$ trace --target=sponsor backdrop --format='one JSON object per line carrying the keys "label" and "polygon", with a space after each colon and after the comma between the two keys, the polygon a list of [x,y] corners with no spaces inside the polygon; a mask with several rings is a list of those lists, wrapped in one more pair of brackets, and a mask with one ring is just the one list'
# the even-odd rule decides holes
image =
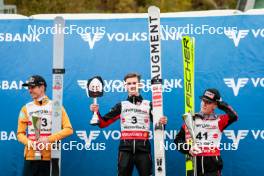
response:
{"label": "sponsor backdrop", "polygon": [[[185,165],[184,156],[177,152],[173,140],[182,123],[181,115],[184,111],[183,86],[183,70],[181,40],[182,36],[187,34],[196,38],[195,89],[196,111],[199,111],[200,102],[199,97],[205,88],[214,87],[219,89],[224,100],[233,106],[239,116],[239,121],[227,129],[223,135],[224,149],[222,153],[224,160],[223,176],[241,175],[245,176],[256,175],[262,175],[263,169],[261,161],[264,156],[262,150],[264,146],[263,116],[264,62],[263,54],[264,46],[264,15],[242,15],[198,17],[179,17],[173,16],[161,18],[162,52],[162,60],[164,84],[164,112],[169,121],[166,130],[166,159],[167,175],[184,175]],[[85,87],[87,78],[97,75],[102,76],[105,82],[105,95],[98,100],[102,114],[108,112],[111,107],[127,97],[122,80],[124,75],[129,72],[137,72],[142,74],[142,81],[145,85],[141,92],[146,99],[151,99],[150,84],[150,69],[147,18],[137,17],[133,18],[111,19],[97,19],[67,20],[65,31],[65,66],[66,70],[63,101],[74,128],[74,134],[64,141],[64,150],[62,154],[62,175],[66,176],[77,175],[117,175],[117,161],[119,130],[119,121],[109,127],[102,130],[88,124],[92,114],[89,110],[89,105],[93,101],[86,96]],[[54,32],[52,20],[34,19],[2,19],[0,24],[0,99],[1,114],[0,133],[0,175],[10,176],[21,175],[23,166],[23,150],[24,146],[17,141],[16,134],[18,115],[21,107],[27,102],[31,101],[29,94],[21,85],[31,74],[40,74],[46,78],[48,85],[47,95],[51,96],[51,78],[53,42],[52,36]],[[238,143],[237,151],[230,145],[234,142]],[[83,148],[86,143],[86,149]]]}

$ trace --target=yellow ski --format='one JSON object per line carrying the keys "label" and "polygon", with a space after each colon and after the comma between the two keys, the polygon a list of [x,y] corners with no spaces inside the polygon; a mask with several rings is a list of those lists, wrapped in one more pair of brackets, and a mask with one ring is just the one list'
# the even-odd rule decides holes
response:
{"label": "yellow ski", "polygon": [[[195,41],[194,37],[184,36],[182,40],[183,55],[184,75],[184,89],[185,109],[185,113],[189,112],[194,113],[195,109],[194,104],[194,66],[195,60],[194,55]],[[186,176],[192,176],[197,174],[194,171],[196,167],[195,164],[196,166],[195,156],[194,158],[189,156],[190,155],[186,155]],[[191,139],[190,141],[186,141],[190,144],[192,143]]]}

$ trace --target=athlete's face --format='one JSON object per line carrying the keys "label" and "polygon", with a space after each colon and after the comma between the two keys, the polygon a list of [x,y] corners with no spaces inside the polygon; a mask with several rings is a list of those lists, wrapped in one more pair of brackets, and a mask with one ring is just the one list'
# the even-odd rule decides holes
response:
{"label": "athlete's face", "polygon": [[135,96],[139,95],[139,81],[137,77],[133,77],[131,78],[127,78],[125,82],[125,86],[128,92],[129,96],[133,96],[133,95]]}
{"label": "athlete's face", "polygon": [[42,97],[43,95],[44,97],[45,92],[45,88],[42,84],[41,86],[29,86],[28,89],[30,94],[32,98],[33,99],[37,99]]}
{"label": "athlete's face", "polygon": [[210,102],[205,99],[202,99],[201,104],[201,112],[205,114],[211,114],[215,111],[214,110],[217,106],[216,102]]}

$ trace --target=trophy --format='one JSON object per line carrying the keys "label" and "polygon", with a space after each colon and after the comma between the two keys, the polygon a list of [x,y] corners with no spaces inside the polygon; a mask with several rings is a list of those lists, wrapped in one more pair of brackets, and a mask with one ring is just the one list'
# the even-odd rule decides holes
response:
{"label": "trophy", "polygon": [[[40,117],[33,115],[32,118],[33,125],[34,129],[35,137],[35,141],[38,141],[40,137],[41,127],[41,117]],[[38,147],[35,152],[35,160],[41,160],[41,153],[38,149]]]}
{"label": "trophy", "polygon": [[[190,145],[194,145],[192,146],[196,145],[195,136],[194,128],[194,124],[193,117],[191,113],[185,113],[182,117],[188,130],[190,134],[192,139],[192,144]],[[193,164],[194,176],[197,176],[196,158],[194,155],[193,160]]]}
{"label": "trophy", "polygon": [[[94,98],[93,99],[93,104],[97,104],[97,97],[99,97],[103,96],[103,88],[104,86],[102,78],[100,76],[96,76],[88,80],[87,85],[86,92],[88,97]],[[99,120],[98,116],[96,112],[94,112],[91,121],[90,119],[90,124],[93,125],[97,125],[99,124]]]}
{"label": "trophy", "polygon": [[187,113],[182,116],[182,117],[190,134],[194,144],[195,144],[195,140],[194,125],[193,118],[191,113]]}

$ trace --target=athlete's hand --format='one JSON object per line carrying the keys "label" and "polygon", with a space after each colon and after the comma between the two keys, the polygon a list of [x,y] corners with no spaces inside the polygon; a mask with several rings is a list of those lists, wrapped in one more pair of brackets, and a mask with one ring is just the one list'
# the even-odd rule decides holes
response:
{"label": "athlete's hand", "polygon": [[93,112],[98,112],[99,110],[99,105],[97,104],[91,104],[90,106],[90,110]]}
{"label": "athlete's hand", "polygon": [[202,151],[197,145],[194,145],[194,147],[193,145],[189,151],[189,153],[191,156],[195,156],[203,152]]}
{"label": "athlete's hand", "polygon": [[167,123],[167,118],[168,117],[164,116],[160,118],[159,123],[163,125],[166,125]]}

